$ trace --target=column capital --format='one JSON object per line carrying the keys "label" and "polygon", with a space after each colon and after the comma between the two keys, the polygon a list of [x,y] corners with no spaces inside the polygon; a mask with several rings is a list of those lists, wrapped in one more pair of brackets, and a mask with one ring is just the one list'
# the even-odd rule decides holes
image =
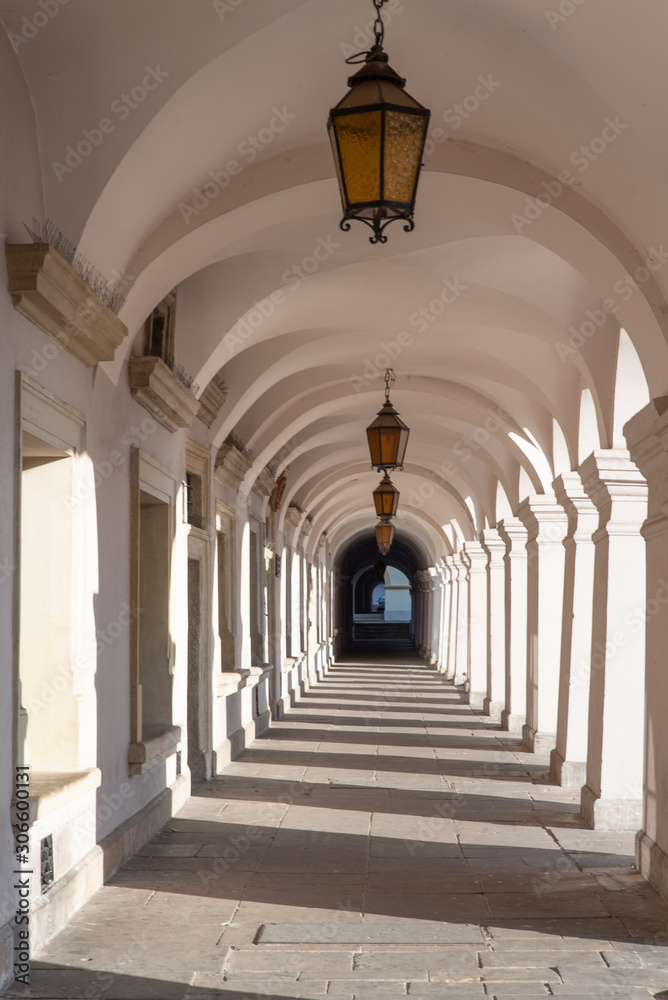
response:
{"label": "column capital", "polygon": [[468,560],[469,566],[469,571],[473,573],[485,573],[488,560],[488,554],[482,544],[477,541],[466,541],[464,548],[464,552]]}
{"label": "column capital", "polygon": [[506,545],[506,556],[513,558],[521,557],[526,558],[526,553],[527,529],[519,518],[513,517],[508,517],[499,522],[497,526],[500,536],[504,541]]}
{"label": "column capital", "polygon": [[469,567],[468,562],[465,558],[465,553],[461,550],[456,552],[453,558],[454,562],[454,568],[457,573],[457,578],[459,582],[466,580],[468,576]]}
{"label": "column capital", "polygon": [[653,400],[629,421],[623,429],[633,459],[648,483],[648,519],[643,529],[643,535],[647,539],[668,533],[668,396]]}
{"label": "column capital", "polygon": [[538,544],[561,543],[566,535],[568,527],[568,518],[566,512],[553,494],[547,495],[536,495],[526,498],[520,505],[517,512],[517,516],[527,529],[527,544],[537,542]]}
{"label": "column capital", "polygon": [[497,565],[502,565],[507,546],[498,529],[496,528],[489,528],[482,531],[483,546],[488,556],[488,565],[492,566]]}
{"label": "column capital", "polygon": [[584,488],[580,474],[576,471],[569,471],[556,478],[553,483],[556,498],[567,514],[569,525],[568,537],[581,541],[590,540],[598,525],[598,510]]}
{"label": "column capital", "polygon": [[668,452],[668,397],[655,398],[624,425],[624,432],[632,458],[643,474],[648,478],[663,470],[668,460],[665,456]]}
{"label": "column capital", "polygon": [[603,451],[594,451],[582,464],[579,470],[585,490],[600,513],[599,531],[605,529],[619,535],[637,533],[647,517],[647,504],[648,490],[647,483],[639,469],[632,460],[629,452],[623,449],[612,449]]}

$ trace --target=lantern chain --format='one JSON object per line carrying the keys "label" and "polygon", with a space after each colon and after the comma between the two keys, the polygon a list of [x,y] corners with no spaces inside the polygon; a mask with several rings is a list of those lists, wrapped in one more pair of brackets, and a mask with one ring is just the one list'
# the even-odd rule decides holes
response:
{"label": "lantern chain", "polygon": [[[376,18],[374,24],[374,35],[375,47],[383,47],[385,28],[384,22],[381,13],[383,5],[388,0],[373,0],[373,5],[376,11]],[[362,63],[366,61],[372,50],[361,51],[346,58],[345,63],[351,65]]]}
{"label": "lantern chain", "polygon": [[385,383],[385,400],[389,402],[390,386],[395,382],[396,378],[395,373],[393,369],[387,369],[385,375],[384,379]]}
{"label": "lantern chain", "polygon": [[373,0],[373,3],[376,10],[376,19],[374,25],[375,42],[376,46],[383,47],[384,37],[384,32],[385,28],[381,13],[382,7],[386,0]]}

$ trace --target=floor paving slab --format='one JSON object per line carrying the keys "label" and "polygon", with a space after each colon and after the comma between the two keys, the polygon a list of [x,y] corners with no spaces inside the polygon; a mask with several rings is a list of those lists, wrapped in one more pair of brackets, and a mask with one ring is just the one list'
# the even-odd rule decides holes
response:
{"label": "floor paving slab", "polygon": [[549,785],[548,756],[531,754],[512,736],[469,709],[458,690],[417,661],[368,659],[366,663],[341,662],[295,708],[212,781],[195,787],[185,807],[86,905],[34,961],[31,990],[22,996],[51,1000],[244,1000],[264,996],[287,1000],[334,996],[351,1000],[493,997],[518,1000],[549,996],[637,999],[668,990],[668,908],[633,869],[633,836],[588,830],[579,814],[578,791]]}

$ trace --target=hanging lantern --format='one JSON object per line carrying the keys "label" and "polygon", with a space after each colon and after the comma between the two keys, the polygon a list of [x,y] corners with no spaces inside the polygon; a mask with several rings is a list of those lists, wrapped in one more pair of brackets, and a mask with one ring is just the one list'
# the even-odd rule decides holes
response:
{"label": "hanging lantern", "polygon": [[373,492],[373,497],[377,515],[380,517],[394,517],[397,512],[400,493],[391,481],[387,473]]}
{"label": "hanging lantern", "polygon": [[342,230],[350,231],[350,220],[361,221],[373,230],[371,244],[388,242],[383,231],[390,222],[403,218],[405,232],[412,232],[414,205],[430,112],[404,91],[405,80],[389,66],[387,54],[383,51],[384,25],[380,12],[385,0],[372,0],[376,10],[375,43],[369,51],[355,54],[346,60],[347,64],[365,63],[349,80],[350,90],[330,113],[328,128],[335,161],[343,208]]}
{"label": "hanging lantern", "polygon": [[387,555],[390,550],[394,536],[394,526],[388,518],[381,518],[375,529],[378,547],[381,555]]}
{"label": "hanging lantern", "polygon": [[389,388],[396,378],[392,369],[387,369],[385,376],[385,403],[376,418],[366,430],[372,465],[378,472],[394,469],[402,469],[410,430],[400,419],[389,398]]}
{"label": "hanging lantern", "polygon": [[381,560],[375,564],[375,569],[379,579],[382,581],[384,578],[387,567],[387,565]]}

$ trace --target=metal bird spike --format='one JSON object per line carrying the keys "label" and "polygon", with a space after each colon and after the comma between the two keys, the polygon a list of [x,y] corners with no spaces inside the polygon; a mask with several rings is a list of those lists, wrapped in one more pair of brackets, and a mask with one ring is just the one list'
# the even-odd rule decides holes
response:
{"label": "metal bird spike", "polygon": [[71,266],[105,305],[117,315],[126,302],[125,298],[116,286],[109,281],[88,259],[78,252],[76,245],[64,235],[62,231],[50,220],[41,223],[33,217],[33,227],[23,224],[34,243],[46,243],[53,247]]}

